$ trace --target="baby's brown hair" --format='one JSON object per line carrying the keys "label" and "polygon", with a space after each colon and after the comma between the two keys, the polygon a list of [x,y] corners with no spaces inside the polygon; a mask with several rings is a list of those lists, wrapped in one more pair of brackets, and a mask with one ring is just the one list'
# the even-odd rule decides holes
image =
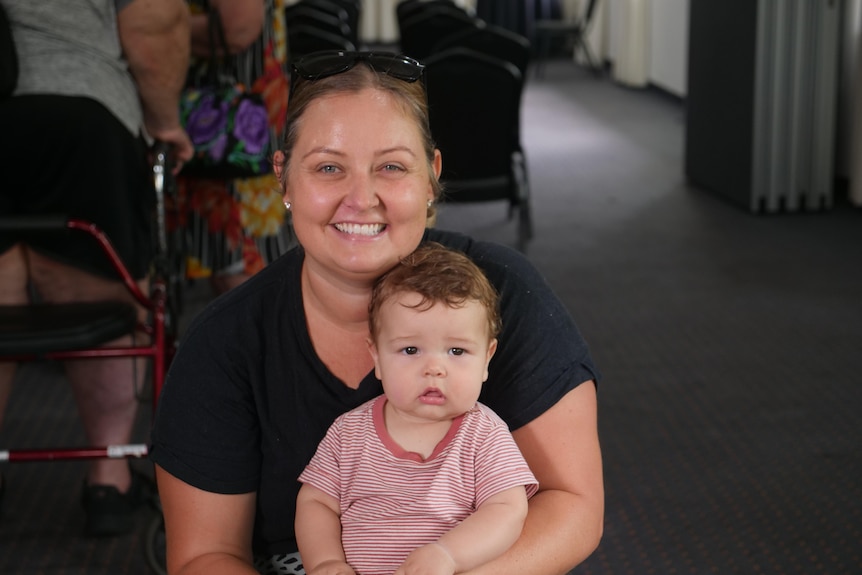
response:
{"label": "baby's brown hair", "polygon": [[381,306],[396,295],[402,293],[417,293],[423,298],[414,308],[424,311],[440,302],[454,308],[460,307],[468,301],[475,301],[484,306],[487,312],[489,339],[495,338],[499,334],[502,325],[498,307],[498,294],[480,268],[465,255],[434,242],[421,245],[375,283],[369,307],[369,324],[372,339],[376,339],[379,328],[378,314]]}

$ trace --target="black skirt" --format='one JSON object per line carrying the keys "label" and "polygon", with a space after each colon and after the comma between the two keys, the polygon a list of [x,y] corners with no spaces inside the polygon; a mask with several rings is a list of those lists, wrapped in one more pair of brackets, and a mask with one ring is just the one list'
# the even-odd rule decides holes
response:
{"label": "black skirt", "polygon": [[[155,202],[151,173],[143,139],[131,133],[113,114],[97,101],[84,97],[52,95],[23,95],[0,100],[0,212],[3,216],[53,214],[86,219],[102,228],[133,275],[138,279],[146,276],[153,254],[153,213]],[[27,245],[43,254],[93,273],[112,278],[117,276],[92,239],[81,233],[72,232],[27,240]],[[20,239],[3,233],[0,237],[0,253],[5,252]]]}

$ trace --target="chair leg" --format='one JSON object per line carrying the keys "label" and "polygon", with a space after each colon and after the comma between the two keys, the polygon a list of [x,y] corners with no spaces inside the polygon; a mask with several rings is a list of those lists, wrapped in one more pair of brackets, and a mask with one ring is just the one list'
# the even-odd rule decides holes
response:
{"label": "chair leg", "polygon": [[543,77],[545,60],[549,57],[549,42],[548,35],[539,33],[536,38],[536,51],[535,76],[539,78]]}
{"label": "chair leg", "polygon": [[527,162],[524,154],[521,152],[513,155],[513,169],[518,188],[518,213],[519,217],[518,240],[518,248],[522,253],[526,253],[526,247],[528,242],[533,238],[534,234],[530,199],[529,181],[527,171]]}
{"label": "chair leg", "polygon": [[594,75],[601,76],[603,71],[597,62],[585,38],[579,34],[576,39],[575,50],[576,52],[579,46],[587,61],[587,63]]}

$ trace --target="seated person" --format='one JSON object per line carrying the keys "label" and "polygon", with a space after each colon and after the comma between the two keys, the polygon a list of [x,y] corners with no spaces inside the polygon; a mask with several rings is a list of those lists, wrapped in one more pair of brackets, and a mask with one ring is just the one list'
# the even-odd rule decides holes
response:
{"label": "seated person", "polygon": [[497,341],[500,325],[496,292],[478,267],[464,255],[432,242],[419,248],[378,281],[371,296],[369,346],[384,394],[336,419],[301,477],[296,516],[297,541],[306,574],[385,574],[397,571],[451,575],[478,566],[502,554],[517,540],[526,517],[528,497],[537,491],[537,484],[504,422],[478,399]]}
{"label": "seated person", "polygon": [[598,545],[603,528],[604,494],[597,420],[596,370],[588,346],[566,308],[532,264],[515,250],[453,232],[428,228],[442,190],[438,178],[443,160],[430,135],[421,63],[395,54],[341,52],[310,55],[295,62],[282,148],[274,156],[274,165],[299,244],[239,286],[216,299],[194,318],[172,363],[153,424],[151,458],[155,462],[159,494],[164,514],[169,574],[301,574],[295,535],[295,508],[300,484],[296,482],[335,418],[383,393],[368,348],[368,308],[375,281],[423,243],[433,241],[462,252],[481,268],[500,295],[502,329],[480,400],[504,419],[539,485],[518,540],[499,557],[467,572],[471,575],[563,574],[584,560]]}

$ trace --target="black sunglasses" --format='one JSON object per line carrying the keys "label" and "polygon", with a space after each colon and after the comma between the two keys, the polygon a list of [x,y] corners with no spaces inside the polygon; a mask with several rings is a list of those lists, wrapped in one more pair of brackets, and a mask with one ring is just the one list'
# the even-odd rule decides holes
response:
{"label": "black sunglasses", "polygon": [[369,52],[339,51],[313,52],[302,57],[293,63],[292,68],[293,81],[291,83],[291,92],[297,78],[313,81],[346,72],[354,67],[358,62],[364,62],[375,71],[386,74],[403,81],[412,83],[422,78],[425,66],[417,60],[409,57],[393,53],[381,52]]}

